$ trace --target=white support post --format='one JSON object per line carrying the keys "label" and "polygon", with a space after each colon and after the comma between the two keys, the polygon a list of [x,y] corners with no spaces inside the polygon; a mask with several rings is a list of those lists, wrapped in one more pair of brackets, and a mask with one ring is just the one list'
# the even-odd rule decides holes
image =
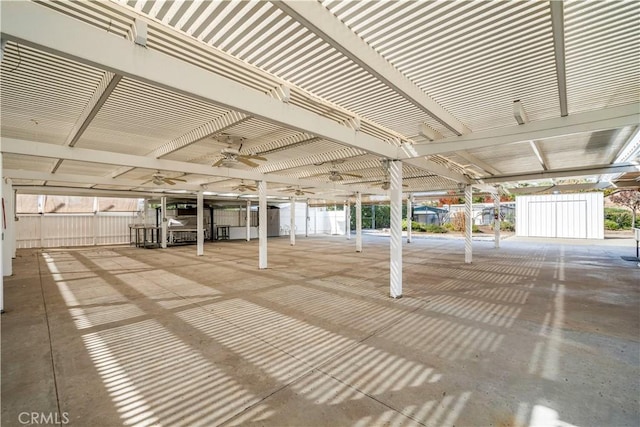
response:
{"label": "white support post", "polygon": [[[3,278],[5,274],[4,266],[4,262],[2,262],[4,259],[4,230],[2,230],[2,241],[0,241],[0,309],[0,313],[4,313],[4,282]],[[3,156],[0,150],[0,180],[3,176]],[[3,185],[0,185],[0,200],[4,199],[5,195]],[[2,48],[4,51],[4,41]],[[2,213],[5,214],[5,212]]]}
{"label": "white support post", "polygon": [[500,211],[500,195],[495,193],[494,198],[494,246],[497,250],[500,246],[500,228],[501,224]]}
{"label": "white support post", "polygon": [[18,193],[16,189],[14,189],[12,194],[13,196],[13,204],[12,202],[14,216],[13,217],[14,221],[13,226],[13,235],[11,240],[12,244],[12,258],[16,259],[17,243],[17,224],[18,218],[16,213],[17,209],[17,193]]}
{"label": "white support post", "polygon": [[410,193],[407,198],[407,210],[406,214],[407,230],[407,243],[411,243],[412,235],[412,201],[413,195]]}
{"label": "white support post", "polygon": [[166,196],[162,196],[161,199],[161,247],[166,250],[167,246],[167,240],[168,228],[168,224],[166,216]]}
{"label": "white support post", "polygon": [[12,276],[12,256],[13,250],[12,246],[15,235],[14,229],[15,223],[14,219],[13,192],[12,180],[8,178],[2,178],[2,192],[3,226],[2,253],[3,275],[6,276]]}
{"label": "white support post", "polygon": [[251,201],[247,199],[246,206],[246,220],[245,218],[246,226],[246,241],[249,242],[251,238]]}
{"label": "white support post", "polygon": [[204,255],[204,230],[203,221],[204,217],[203,212],[203,191],[198,191],[197,194],[197,256],[201,256]]}
{"label": "white support post", "polygon": [[268,264],[267,263],[267,204],[266,200],[267,192],[267,186],[266,181],[262,180],[258,182],[259,210],[259,269],[266,269]]}
{"label": "white support post", "polygon": [[94,197],[93,204],[93,212],[94,214],[92,220],[92,243],[95,247],[97,245],[98,233],[99,232],[98,228],[98,220],[99,206],[98,197]]}
{"label": "white support post", "polygon": [[346,205],[346,226],[345,226],[347,233],[346,231],[346,236],[347,240],[351,240],[351,230],[350,226],[351,220],[351,213],[350,206],[351,208],[350,202],[351,201],[347,200]]}
{"label": "white support post", "polygon": [[389,161],[390,185],[390,202],[391,206],[390,227],[390,296],[393,298],[402,298],[402,197],[402,161]]}
{"label": "white support post", "polygon": [[142,217],[143,225],[147,226],[147,221],[148,205],[148,201],[145,197],[145,199],[143,199],[143,212]]}
{"label": "white support post", "polygon": [[362,252],[362,211],[361,194],[360,192],[356,192],[356,252]]}
{"label": "white support post", "polygon": [[309,224],[310,220],[309,211],[309,202],[307,198],[305,205],[305,237],[308,237],[309,233]]}
{"label": "white support post", "polygon": [[473,225],[472,204],[472,185],[466,185],[465,188],[465,255],[465,263],[472,263],[472,229]]}
{"label": "white support post", "polygon": [[295,203],[296,205],[295,197],[291,197],[290,206],[290,245],[293,246],[295,245],[295,225],[296,227],[295,220]]}
{"label": "white support post", "polygon": [[375,216],[375,205],[372,204],[371,207],[371,229],[374,230],[376,229]]}

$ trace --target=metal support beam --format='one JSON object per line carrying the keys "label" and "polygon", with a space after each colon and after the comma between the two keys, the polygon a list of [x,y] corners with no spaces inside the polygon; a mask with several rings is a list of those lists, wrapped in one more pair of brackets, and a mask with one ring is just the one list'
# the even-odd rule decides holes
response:
{"label": "metal support beam", "polygon": [[356,210],[356,252],[362,252],[362,208],[361,193],[356,191],[355,212]]}
{"label": "metal support beam", "polygon": [[[273,174],[264,174],[249,170],[234,169],[221,167],[213,168],[208,165],[199,164],[163,159],[156,159],[148,157],[74,147],[68,147],[52,144],[9,138],[3,138],[1,151],[7,153],[50,158],[74,160],[82,162],[115,165],[121,165],[156,170],[175,171],[184,173],[252,180],[267,180],[284,184],[306,186],[336,191],[353,191],[353,185],[347,187],[334,183],[323,183],[313,180],[308,180]],[[371,188],[374,194],[380,193],[380,188]],[[101,177],[96,177],[96,182],[103,182]],[[178,189],[182,188],[180,183],[173,188]],[[110,185],[116,185],[117,181],[111,181]]]}
{"label": "metal support beam", "polygon": [[396,158],[398,151],[396,147],[382,140],[342,125],[332,120],[289,103],[284,103],[266,93],[251,89],[242,84],[155,50],[143,49],[127,40],[116,37],[109,33],[73,18],[32,2],[9,2],[3,5],[3,24],[0,30],[2,38],[14,41],[88,65],[106,70],[159,87],[212,103],[280,125],[309,133],[338,143],[355,147],[376,155],[388,158]]}
{"label": "metal support beam", "polygon": [[566,73],[565,45],[564,28],[564,20],[563,1],[557,0],[550,1],[551,22],[552,26],[554,50],[559,101],[561,116],[564,117],[568,116]]}
{"label": "metal support beam", "polygon": [[[93,94],[72,128],[65,141],[65,145],[71,147],[75,146],[77,142],[83,134],[100,110],[120,81],[123,76],[106,71],[103,75],[96,88]],[[60,159],[56,163],[51,169],[51,173],[55,173],[61,165],[64,160]]]}
{"label": "metal support beam", "polygon": [[413,195],[409,192],[407,199],[406,219],[407,225],[407,243],[411,243],[412,235],[412,209]]}
{"label": "metal support beam", "polygon": [[564,117],[559,117],[527,123],[510,127],[499,128],[475,132],[471,134],[455,137],[450,137],[434,142],[412,145],[414,157],[433,155],[507,144],[559,137],[567,135],[619,128],[626,126],[634,126],[640,123],[640,102],[626,105],[574,114]]}
{"label": "metal support beam", "polygon": [[470,132],[464,124],[443,108],[435,101],[394,67],[383,57],[378,53],[319,2],[289,1],[285,2],[281,1],[274,4],[332,46],[404,98],[420,109],[433,117],[454,133],[460,135]]}
{"label": "metal support beam", "polygon": [[167,247],[168,222],[166,216],[166,196],[162,196],[161,199],[161,247],[165,250]]}
{"label": "metal support beam", "polygon": [[247,199],[246,206],[246,216],[245,220],[246,224],[245,223],[246,229],[246,240],[248,243],[251,239],[251,201]]}
{"label": "metal support beam", "polygon": [[390,208],[391,212],[390,217],[390,296],[393,298],[401,298],[403,293],[402,287],[403,283],[402,230],[402,165],[400,161],[389,161],[390,187]]}
{"label": "metal support beam", "polygon": [[625,163],[616,165],[605,165],[583,168],[573,168],[550,170],[542,172],[532,172],[515,175],[505,175],[488,178],[483,179],[484,183],[499,183],[515,181],[538,180],[548,178],[560,178],[578,176],[609,174],[613,174],[629,172],[635,172],[640,170],[640,166],[633,163]]}
{"label": "metal support beam", "polygon": [[465,198],[465,263],[472,263],[472,230],[473,225],[472,190],[472,185],[467,185],[464,192]]}
{"label": "metal support beam", "polygon": [[530,145],[533,151],[536,156],[542,167],[545,171],[549,169],[548,166],[548,161],[545,154],[539,141],[530,141]]}
{"label": "metal support beam", "polygon": [[258,186],[259,204],[259,269],[266,269],[268,264],[267,261],[267,203],[266,199],[267,193],[267,183],[263,179],[257,182]]}
{"label": "metal support beam", "polygon": [[296,225],[295,216],[295,203],[296,205],[295,197],[291,197],[290,208],[290,245],[293,246],[295,245],[295,229]]}
{"label": "metal support beam", "polygon": [[[225,114],[210,121],[170,141],[146,154],[147,157],[158,159],[184,148],[204,139],[220,133],[231,127],[235,126],[249,120],[251,116],[233,111],[230,111]],[[110,175],[115,178],[130,171],[135,168],[129,167],[121,167]]]}
{"label": "metal support beam", "polygon": [[203,221],[204,217],[203,210],[203,191],[199,191],[197,194],[197,256],[200,256],[204,255],[204,226]]}
{"label": "metal support beam", "polygon": [[493,166],[486,162],[477,158],[477,157],[465,150],[462,150],[455,153],[470,163],[479,167],[488,173],[492,175],[499,175],[503,173],[495,168]]}
{"label": "metal support beam", "polygon": [[494,246],[497,250],[500,246],[500,228],[501,224],[500,207],[500,198],[499,194],[493,194],[494,206]]}
{"label": "metal support beam", "polygon": [[442,165],[436,163],[423,157],[417,158],[406,159],[402,161],[405,163],[430,172],[437,175],[447,178],[455,182],[469,184],[471,181],[467,176],[460,174]]}

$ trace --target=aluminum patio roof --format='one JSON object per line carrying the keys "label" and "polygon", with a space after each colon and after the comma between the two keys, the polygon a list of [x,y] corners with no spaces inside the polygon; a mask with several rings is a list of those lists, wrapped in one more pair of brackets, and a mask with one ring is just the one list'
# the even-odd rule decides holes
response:
{"label": "aluminum patio roof", "polygon": [[[596,176],[598,181],[616,180],[621,174],[637,172],[640,156],[640,3],[633,1],[601,2],[572,1],[488,2],[446,1],[404,2],[331,1],[283,2],[253,1],[122,1],[2,2],[1,126],[4,175],[17,186],[49,186],[71,193],[77,188],[116,192],[153,192],[164,191],[150,181],[154,171],[183,179],[173,189],[227,192],[243,180],[266,179],[272,195],[294,185],[312,189],[321,199],[344,199],[354,192],[385,194],[380,184],[386,180],[384,160],[403,160],[404,192],[455,190],[461,185],[507,185],[531,179]],[[266,157],[258,166],[211,167],[226,146],[241,147],[241,153]],[[346,174],[340,182],[329,181],[331,169]]]}

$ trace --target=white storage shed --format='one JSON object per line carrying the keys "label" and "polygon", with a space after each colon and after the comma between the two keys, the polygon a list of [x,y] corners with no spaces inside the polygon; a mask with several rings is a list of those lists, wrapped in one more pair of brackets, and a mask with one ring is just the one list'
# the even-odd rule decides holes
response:
{"label": "white storage shed", "polygon": [[516,201],[516,235],[530,237],[574,238],[589,239],[604,239],[604,202],[602,193],[593,193],[559,194],[532,196],[517,196]]}

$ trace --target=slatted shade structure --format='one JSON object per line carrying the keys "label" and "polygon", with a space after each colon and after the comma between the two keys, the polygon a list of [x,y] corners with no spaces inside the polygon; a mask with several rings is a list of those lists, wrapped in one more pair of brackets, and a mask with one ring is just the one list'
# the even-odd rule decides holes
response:
{"label": "slatted shade structure", "polygon": [[[324,199],[344,200],[357,190],[366,194],[387,194],[378,183],[387,179],[386,159],[403,160],[403,192],[454,191],[459,184],[494,185],[528,179],[596,176],[595,185],[637,170],[638,150],[631,149],[637,143],[640,102],[640,6],[636,1],[608,2],[367,2],[345,1],[279,2],[257,1],[185,2],[119,0],[103,2],[2,3],[1,127],[4,174],[19,185],[144,192],[161,190],[148,177],[157,170],[186,181],[175,186],[188,191],[236,185],[243,180],[267,180],[272,188],[303,184]],[[230,149],[239,156],[262,156],[255,168],[239,163],[232,168],[212,166]],[[327,172],[333,169],[352,176],[331,182]]]}

